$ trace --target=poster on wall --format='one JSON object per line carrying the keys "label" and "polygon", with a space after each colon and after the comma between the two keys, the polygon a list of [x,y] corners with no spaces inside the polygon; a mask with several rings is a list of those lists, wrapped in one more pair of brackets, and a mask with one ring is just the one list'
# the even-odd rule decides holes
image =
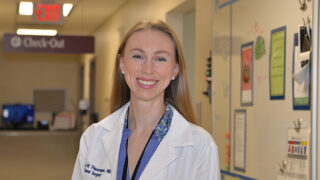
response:
{"label": "poster on wall", "polygon": [[234,169],[240,171],[245,172],[246,166],[246,110],[244,109],[237,109],[239,110],[235,110],[234,115],[234,159]]}
{"label": "poster on wall", "polygon": [[244,106],[252,106],[253,104],[253,42],[248,42],[250,43],[243,44],[241,47],[241,94],[241,105]]}
{"label": "poster on wall", "polygon": [[270,90],[270,98],[271,100],[280,99],[285,99],[285,62],[286,54],[285,56],[286,44],[286,26],[285,26],[278,28],[271,31],[270,50],[270,63],[269,68]]}
{"label": "poster on wall", "polygon": [[294,36],[293,58],[292,69],[293,78],[292,81],[292,87],[293,91],[292,95],[293,99],[293,109],[296,110],[309,110],[310,108],[310,51],[306,52],[300,52],[300,46],[299,42],[298,33],[297,32]]}

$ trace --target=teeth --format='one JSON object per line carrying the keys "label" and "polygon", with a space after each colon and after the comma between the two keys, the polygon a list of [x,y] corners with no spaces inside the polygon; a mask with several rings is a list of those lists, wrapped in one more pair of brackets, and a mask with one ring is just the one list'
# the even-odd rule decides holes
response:
{"label": "teeth", "polygon": [[148,81],[142,80],[138,80],[138,82],[144,85],[152,85],[156,83],[156,81]]}

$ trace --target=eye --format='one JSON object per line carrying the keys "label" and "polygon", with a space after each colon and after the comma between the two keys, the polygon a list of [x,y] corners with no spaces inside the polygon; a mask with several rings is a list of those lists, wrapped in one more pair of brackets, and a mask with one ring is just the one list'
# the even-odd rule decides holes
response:
{"label": "eye", "polygon": [[154,59],[157,61],[163,62],[168,60],[167,59],[163,57],[158,57]]}
{"label": "eye", "polygon": [[143,59],[143,56],[141,55],[136,54],[131,56],[135,59]]}

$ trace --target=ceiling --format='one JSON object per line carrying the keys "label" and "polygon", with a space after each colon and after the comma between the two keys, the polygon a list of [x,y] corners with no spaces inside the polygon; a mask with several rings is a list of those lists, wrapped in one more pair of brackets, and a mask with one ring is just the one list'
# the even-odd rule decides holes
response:
{"label": "ceiling", "polygon": [[[32,28],[54,28],[58,30],[58,34],[69,35],[90,35],[109,17],[123,4],[128,0],[54,0],[54,2],[59,3],[73,3],[74,6],[68,17],[65,17],[62,25],[42,25],[36,24],[32,22],[32,16],[22,16],[18,14],[18,5],[21,0],[0,0],[0,39],[2,39],[3,33],[15,33],[17,28],[17,27]],[[39,3],[43,0],[23,0],[26,1],[31,1]]]}

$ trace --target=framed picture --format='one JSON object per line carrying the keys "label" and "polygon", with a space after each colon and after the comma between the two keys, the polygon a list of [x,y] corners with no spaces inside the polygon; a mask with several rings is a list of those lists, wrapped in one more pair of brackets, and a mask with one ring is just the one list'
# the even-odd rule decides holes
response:
{"label": "framed picture", "polygon": [[246,110],[244,109],[239,109],[234,111],[234,169],[240,171],[245,172],[246,168],[246,119],[247,121]]}
{"label": "framed picture", "polygon": [[248,42],[250,43],[243,44],[241,47],[241,92],[241,105],[244,106],[252,106],[253,104],[253,57],[253,42]]}

